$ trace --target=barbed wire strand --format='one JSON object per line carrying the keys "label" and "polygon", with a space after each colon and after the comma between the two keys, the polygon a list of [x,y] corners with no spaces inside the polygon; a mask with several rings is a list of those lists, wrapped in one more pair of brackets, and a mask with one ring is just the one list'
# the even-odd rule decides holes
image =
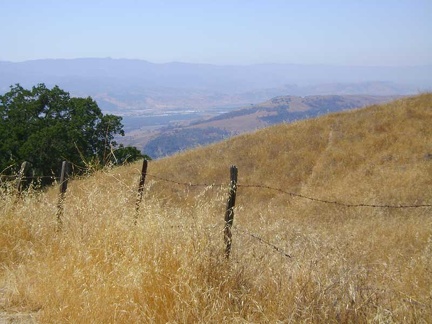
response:
{"label": "barbed wire strand", "polygon": [[43,179],[52,179],[59,180],[60,178],[61,177],[51,176],[24,176],[20,177],[19,175],[1,175],[0,178],[5,179],[10,179],[15,180],[19,179],[24,180]]}
{"label": "barbed wire strand", "polygon": [[158,176],[152,174],[146,173],[146,177],[147,176],[163,181],[173,183],[178,185],[182,185],[192,187],[224,187],[228,185],[224,184],[214,184],[216,183],[208,184],[204,183],[200,184],[189,183],[183,182],[179,182],[174,180],[168,179]]}
{"label": "barbed wire strand", "polygon": [[291,258],[294,257],[287,253],[281,248],[265,240],[261,237],[256,234],[249,232],[250,231],[240,229],[238,226],[233,226],[233,229],[237,231],[242,234],[247,235],[257,240],[261,243],[270,247],[282,255],[288,258]]}
{"label": "barbed wire strand", "polygon": [[[290,196],[321,203],[338,205],[345,207],[359,207],[382,208],[400,209],[432,207],[432,204],[407,205],[399,204],[401,205],[379,204],[355,203],[346,203],[333,200],[327,200],[314,197],[311,197],[277,188],[265,185],[247,184],[241,184],[237,183],[237,188],[248,188],[263,189],[277,191],[281,193],[286,194]],[[146,173],[145,175],[161,181],[172,183],[179,185],[187,186],[192,187],[225,187],[227,184],[221,184],[211,183],[213,184],[203,183],[202,184],[194,183],[180,182],[175,180],[169,179],[152,174]],[[57,180],[61,178],[57,177],[51,176],[35,176],[33,177],[21,177],[21,179],[38,179],[49,178]],[[4,175],[1,177],[9,177],[18,178],[18,176],[12,176]]]}
{"label": "barbed wire strand", "polygon": [[312,201],[329,204],[333,204],[342,206],[347,207],[361,207],[384,208],[393,208],[397,209],[397,208],[401,209],[406,208],[417,208],[432,207],[432,204],[408,205],[404,205],[374,204],[358,203],[360,204],[337,202],[339,201],[327,200],[318,198],[310,197],[304,195],[291,192],[278,188],[271,187],[266,185],[257,185],[241,184],[237,184],[238,187],[251,188],[266,189],[276,191],[295,197]]}
{"label": "barbed wire strand", "polygon": [[[383,208],[392,208],[396,209],[413,208],[417,208],[432,207],[432,204],[408,205],[400,205],[378,204],[371,204],[361,203],[357,204],[351,203],[346,203],[335,201],[322,199],[313,197],[309,197],[304,195],[291,192],[278,188],[276,188],[265,185],[239,184],[237,182],[237,187],[262,189],[272,190],[295,197],[321,203],[332,204],[338,205],[346,207],[360,207]],[[196,184],[183,182],[179,182],[174,180],[168,179],[150,174],[146,175],[162,181],[193,187],[222,187],[227,186],[222,184]]]}

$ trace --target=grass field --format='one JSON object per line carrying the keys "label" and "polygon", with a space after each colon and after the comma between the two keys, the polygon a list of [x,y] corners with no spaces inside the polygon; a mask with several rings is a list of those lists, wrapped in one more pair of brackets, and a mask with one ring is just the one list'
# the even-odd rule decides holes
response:
{"label": "grass field", "polygon": [[[29,190],[18,200],[7,186],[2,186],[0,200],[0,323],[10,321],[53,323],[286,323],[294,322],[327,323],[375,322],[380,323],[427,323],[432,321],[432,182],[432,94],[425,94],[387,104],[285,125],[280,125],[149,163],[143,202],[137,216],[134,211],[141,164],[101,170],[88,177],[70,181],[64,207],[63,226],[59,231],[56,220],[57,188],[43,191]],[[224,214],[229,182],[229,167],[234,163],[240,170],[233,233],[233,249],[229,261],[224,258]],[[393,208],[401,205],[426,206],[414,208]],[[359,204],[378,205],[383,207],[355,206]],[[216,186],[190,186],[204,183]]]}

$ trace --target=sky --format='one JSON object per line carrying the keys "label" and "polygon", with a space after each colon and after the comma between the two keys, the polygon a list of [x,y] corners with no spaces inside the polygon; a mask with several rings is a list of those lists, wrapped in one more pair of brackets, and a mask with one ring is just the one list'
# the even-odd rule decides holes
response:
{"label": "sky", "polygon": [[17,62],[36,59],[57,58],[109,57],[114,58],[141,59],[156,63],[181,62],[226,65],[243,65],[269,63],[371,66],[412,66],[432,64],[432,0],[212,0],[52,0],[0,0],[0,61]]}

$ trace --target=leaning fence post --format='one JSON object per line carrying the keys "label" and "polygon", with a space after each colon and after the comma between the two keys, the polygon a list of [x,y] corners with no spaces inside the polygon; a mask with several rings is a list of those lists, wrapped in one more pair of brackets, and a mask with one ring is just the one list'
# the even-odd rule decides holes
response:
{"label": "leaning fence post", "polygon": [[25,161],[21,164],[21,165],[16,184],[16,188],[18,196],[20,196],[24,188],[24,183],[27,181],[26,176],[31,165],[29,162]]}
{"label": "leaning fence post", "polygon": [[225,216],[224,240],[226,246],[225,251],[225,257],[228,259],[230,255],[232,242],[232,234],[231,229],[233,224],[234,216],[234,209],[236,197],[237,182],[238,170],[236,166],[232,165],[230,168],[230,181],[229,196],[227,202],[227,206]]}
{"label": "leaning fence post", "polygon": [[145,182],[146,174],[147,174],[148,160],[146,159],[144,159],[143,163],[142,168],[139,185],[138,190],[138,194],[136,202],[135,210],[136,210],[135,219],[135,223],[136,225],[137,221],[140,205],[142,200],[144,186]]}
{"label": "leaning fence post", "polygon": [[59,228],[62,226],[63,204],[64,204],[66,189],[67,191],[68,179],[68,174],[69,170],[68,169],[69,165],[67,161],[63,161],[61,170],[60,179],[59,194],[59,198],[57,208],[57,220]]}

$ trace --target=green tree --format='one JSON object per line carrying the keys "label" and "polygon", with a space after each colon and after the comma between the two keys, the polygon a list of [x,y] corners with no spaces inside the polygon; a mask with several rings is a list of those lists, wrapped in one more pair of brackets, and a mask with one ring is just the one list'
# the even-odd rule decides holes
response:
{"label": "green tree", "polygon": [[[103,165],[114,162],[110,159],[110,154],[118,148],[127,149],[132,153],[135,148],[129,148],[119,147],[114,140],[116,135],[124,135],[121,117],[102,113],[96,102],[91,98],[71,98],[69,93],[56,86],[49,90],[43,83],[38,85],[29,90],[25,89],[18,84],[10,87],[10,91],[0,97],[0,172],[16,172],[21,162],[25,160],[31,162],[34,172],[38,175],[50,175],[57,172],[62,160],[67,160],[73,164],[75,172],[81,172],[91,164]],[[142,157],[135,154],[130,160]]]}
{"label": "green tree", "polygon": [[147,155],[142,154],[137,148],[128,146],[124,147],[121,143],[118,148],[114,151],[113,151],[111,156],[110,157],[110,161],[114,164],[126,164],[143,158],[148,160],[152,159]]}

